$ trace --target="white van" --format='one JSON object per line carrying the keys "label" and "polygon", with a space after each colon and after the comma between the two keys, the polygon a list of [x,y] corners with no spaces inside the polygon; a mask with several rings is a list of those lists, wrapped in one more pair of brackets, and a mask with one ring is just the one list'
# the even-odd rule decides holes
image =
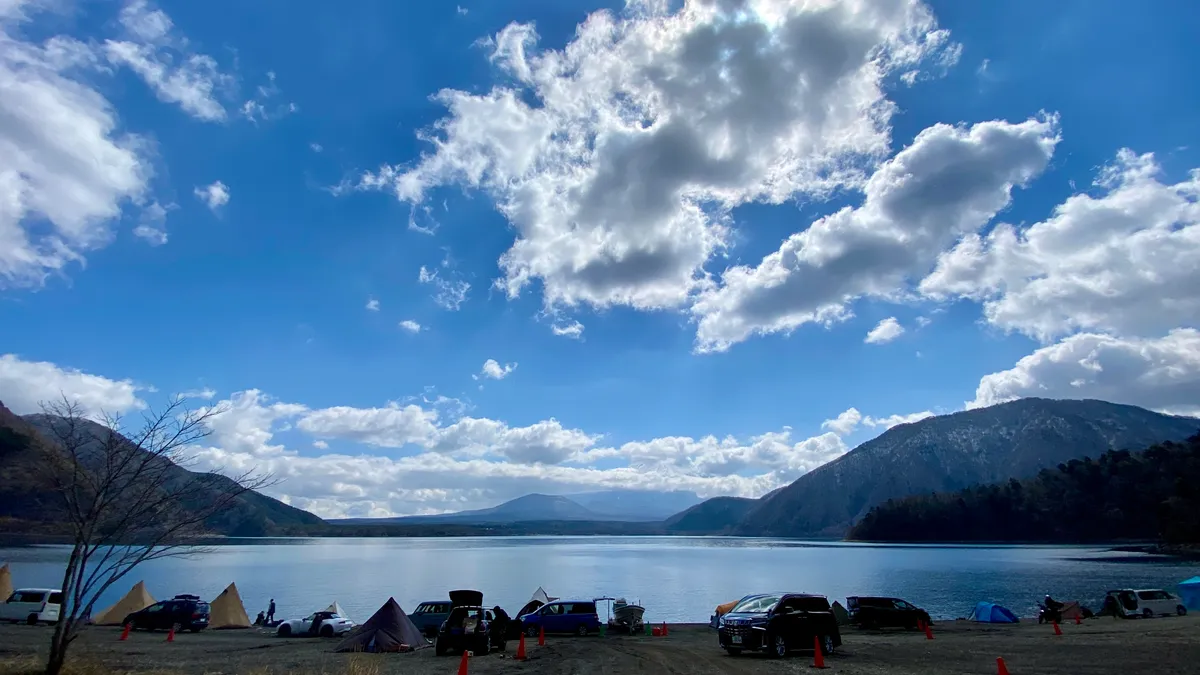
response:
{"label": "white van", "polygon": [[54,623],[58,621],[62,602],[62,591],[53,589],[26,588],[16,590],[0,607],[0,621],[25,622],[32,626],[40,622],[45,623]]}
{"label": "white van", "polygon": [[[1187,609],[1178,597],[1162,589],[1125,589],[1108,591],[1107,595],[1115,600],[1121,615],[1127,618],[1138,616],[1146,618],[1168,615],[1186,616]],[[1106,598],[1106,604],[1110,603]]]}

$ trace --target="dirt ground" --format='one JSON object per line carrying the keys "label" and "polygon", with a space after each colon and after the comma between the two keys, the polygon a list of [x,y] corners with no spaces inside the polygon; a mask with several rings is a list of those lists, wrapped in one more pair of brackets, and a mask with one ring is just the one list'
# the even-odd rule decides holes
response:
{"label": "dirt ground", "polygon": [[[1062,626],[1063,636],[1055,636],[1052,627],[1026,622],[1013,626],[989,626],[948,621],[935,626],[932,642],[918,632],[845,630],[842,649],[825,660],[832,673],[875,675],[991,675],[997,673],[996,657],[1003,657],[1011,675],[1085,675],[1089,673],[1150,672],[1160,675],[1200,673],[1200,616],[1143,620],[1096,619]],[[75,643],[71,672],[81,675],[120,673],[285,675],[382,675],[390,672],[417,675],[452,675],[457,673],[460,657],[436,657],[431,648],[408,654],[335,654],[330,651],[337,640],[278,638],[256,629],[179,635],[173,643],[165,643],[165,633],[133,633],[127,642],[118,642],[119,628],[91,628]],[[731,658],[717,647],[715,632],[706,626],[676,625],[666,637],[593,636],[584,638],[549,636],[543,648],[529,640],[526,662],[513,660],[517,645],[510,642],[507,652],[469,658],[468,670],[472,675],[509,674],[581,675],[638,673],[702,675],[732,673],[808,673],[813,653],[801,651],[781,661],[753,653]],[[50,627],[0,626],[0,673],[34,673],[50,636]]]}

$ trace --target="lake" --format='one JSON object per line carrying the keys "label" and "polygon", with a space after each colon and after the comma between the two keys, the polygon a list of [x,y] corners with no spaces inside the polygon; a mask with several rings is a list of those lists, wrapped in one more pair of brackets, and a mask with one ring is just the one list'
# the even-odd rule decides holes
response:
{"label": "lake", "polygon": [[[1080,599],[1095,609],[1107,588],[1160,587],[1174,591],[1177,582],[1200,573],[1200,565],[1093,547],[864,545],[854,543],[708,537],[488,537],[482,538],[238,539],[193,556],[149,562],[108,592],[98,607],[114,602],[141,578],[157,600],[187,592],[210,600],[235,580],[251,619],[275,597],[280,618],[302,615],[337,600],[352,618],[362,622],[392,595],[408,611],[424,600],[445,599],[449,588],[482,589],[488,607],[498,603],[512,613],[541,585],[553,596],[581,598],[622,596],[645,605],[647,621],[706,622],[716,605],[759,591],[816,592],[844,602],[847,595],[897,595],[926,608],[936,618],[965,617],[978,600],[1000,602],[1022,616],[1035,616],[1037,602],[1048,592],[1060,600]],[[0,563],[10,563],[14,586],[59,586],[68,549],[56,545],[0,549]]]}

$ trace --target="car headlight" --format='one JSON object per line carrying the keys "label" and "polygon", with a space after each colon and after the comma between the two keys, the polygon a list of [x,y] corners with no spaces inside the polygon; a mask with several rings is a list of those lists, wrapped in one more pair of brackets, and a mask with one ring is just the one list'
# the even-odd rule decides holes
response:
{"label": "car headlight", "polygon": [[725,616],[724,618],[723,616],[718,618],[718,627],[722,627],[725,626]]}

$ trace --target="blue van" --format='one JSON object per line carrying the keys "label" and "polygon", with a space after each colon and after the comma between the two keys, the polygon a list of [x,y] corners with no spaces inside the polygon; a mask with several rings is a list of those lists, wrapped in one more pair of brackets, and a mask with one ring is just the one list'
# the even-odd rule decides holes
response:
{"label": "blue van", "polygon": [[522,629],[529,637],[536,637],[543,628],[546,633],[570,633],[582,636],[599,630],[601,624],[597,612],[596,602],[592,600],[558,600],[547,604],[535,611],[519,617]]}
{"label": "blue van", "polygon": [[441,600],[427,601],[419,604],[413,613],[409,614],[409,618],[422,634],[428,637],[436,636],[440,625],[447,620],[453,606],[451,600]]}

